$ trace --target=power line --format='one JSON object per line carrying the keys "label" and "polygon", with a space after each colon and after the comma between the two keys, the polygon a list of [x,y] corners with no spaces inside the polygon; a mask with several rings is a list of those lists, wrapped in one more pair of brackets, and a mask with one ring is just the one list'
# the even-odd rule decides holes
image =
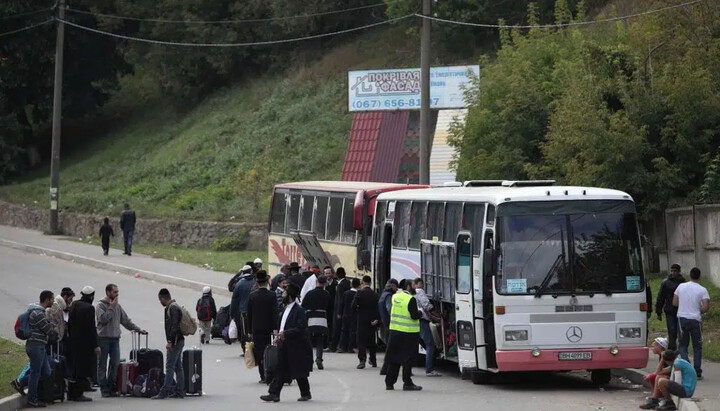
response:
{"label": "power line", "polygon": [[460,25],[485,28],[510,29],[537,29],[560,28],[591,25],[608,22],[619,21],[641,16],[653,14],[677,8],[691,5],[702,2],[704,0],[696,0],[675,5],[669,6],[634,14],[589,21],[572,22],[559,24],[535,25],[505,25],[491,24],[473,23],[446,19],[418,14],[414,14],[414,16],[439,22]]}
{"label": "power line", "polygon": [[260,46],[280,44],[296,42],[338,35],[374,27],[406,19],[413,16],[413,14],[409,14],[404,16],[354,28],[302,37],[286,39],[255,42],[235,43],[197,43],[177,42],[157,40],[129,36],[112,33],[80,25],[75,23],[60,19],[55,19],[71,26],[83,30],[99,34],[126,40],[162,45],[192,47],[241,47]]}
{"label": "power line", "polygon": [[20,29],[9,31],[8,32],[0,33],[0,37],[6,36],[26,31],[52,22],[56,19],[52,18],[45,21],[32,25],[24,27]]}
{"label": "power line", "polygon": [[4,16],[0,17],[0,21],[3,21],[17,18],[35,15],[47,12],[52,10],[54,8],[47,8],[43,9],[20,13],[8,16]]}
{"label": "power line", "polygon": [[66,8],[66,11],[77,14],[81,14],[114,19],[134,21],[171,24],[227,24],[242,23],[265,22],[288,20],[294,19],[315,17],[343,13],[384,6],[391,3],[382,2],[374,4],[339,10],[289,16],[284,16],[267,18],[255,19],[223,20],[177,20],[153,18],[140,18],[110,14],[96,13],[85,11]]}

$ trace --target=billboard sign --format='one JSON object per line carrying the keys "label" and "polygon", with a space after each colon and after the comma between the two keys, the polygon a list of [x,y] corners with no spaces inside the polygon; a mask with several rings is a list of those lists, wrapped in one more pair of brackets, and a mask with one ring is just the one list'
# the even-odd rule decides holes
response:
{"label": "billboard sign", "polygon": [[[421,101],[420,96],[421,72],[419,68],[410,68],[406,69],[370,70],[348,71],[348,111],[410,110],[420,109]],[[469,73],[475,76],[479,76],[480,66],[472,66],[434,67],[430,69],[430,107],[434,109],[441,109],[462,108],[466,107],[463,90],[470,80]]]}

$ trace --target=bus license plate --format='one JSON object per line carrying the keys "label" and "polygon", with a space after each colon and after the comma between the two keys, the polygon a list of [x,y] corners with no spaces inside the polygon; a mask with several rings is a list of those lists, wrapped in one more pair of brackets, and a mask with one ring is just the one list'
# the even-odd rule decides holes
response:
{"label": "bus license plate", "polygon": [[579,361],[592,360],[592,352],[559,352],[559,360]]}

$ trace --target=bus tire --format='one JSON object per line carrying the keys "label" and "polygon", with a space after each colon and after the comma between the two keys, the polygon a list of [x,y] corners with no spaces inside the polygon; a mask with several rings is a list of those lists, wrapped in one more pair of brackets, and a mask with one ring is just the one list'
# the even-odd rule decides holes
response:
{"label": "bus tire", "polygon": [[471,375],[471,379],[474,384],[479,385],[484,385],[491,384],[493,375],[490,372],[478,370],[479,371],[473,371]]}
{"label": "bus tire", "polygon": [[597,369],[595,370],[591,370],[591,379],[594,384],[599,385],[604,385],[609,383],[611,379],[611,369]]}

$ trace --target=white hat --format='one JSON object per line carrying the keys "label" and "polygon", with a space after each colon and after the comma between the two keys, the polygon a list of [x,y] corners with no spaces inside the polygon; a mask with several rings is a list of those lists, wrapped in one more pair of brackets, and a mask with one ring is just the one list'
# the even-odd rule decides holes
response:
{"label": "white hat", "polygon": [[666,350],[668,349],[668,341],[666,338],[660,337],[656,337],[653,342],[655,343],[661,347]]}
{"label": "white hat", "polygon": [[260,258],[256,258],[254,261],[254,264],[262,264],[263,262]]}
{"label": "white hat", "polygon": [[241,271],[247,271],[252,270],[252,267],[246,264],[242,267]]}
{"label": "white hat", "polygon": [[202,292],[203,290],[203,294],[210,294],[211,292],[211,288],[208,286],[204,286]]}
{"label": "white hat", "polygon": [[89,286],[82,287],[81,294],[86,295],[91,295],[95,293],[95,291],[93,287]]}

